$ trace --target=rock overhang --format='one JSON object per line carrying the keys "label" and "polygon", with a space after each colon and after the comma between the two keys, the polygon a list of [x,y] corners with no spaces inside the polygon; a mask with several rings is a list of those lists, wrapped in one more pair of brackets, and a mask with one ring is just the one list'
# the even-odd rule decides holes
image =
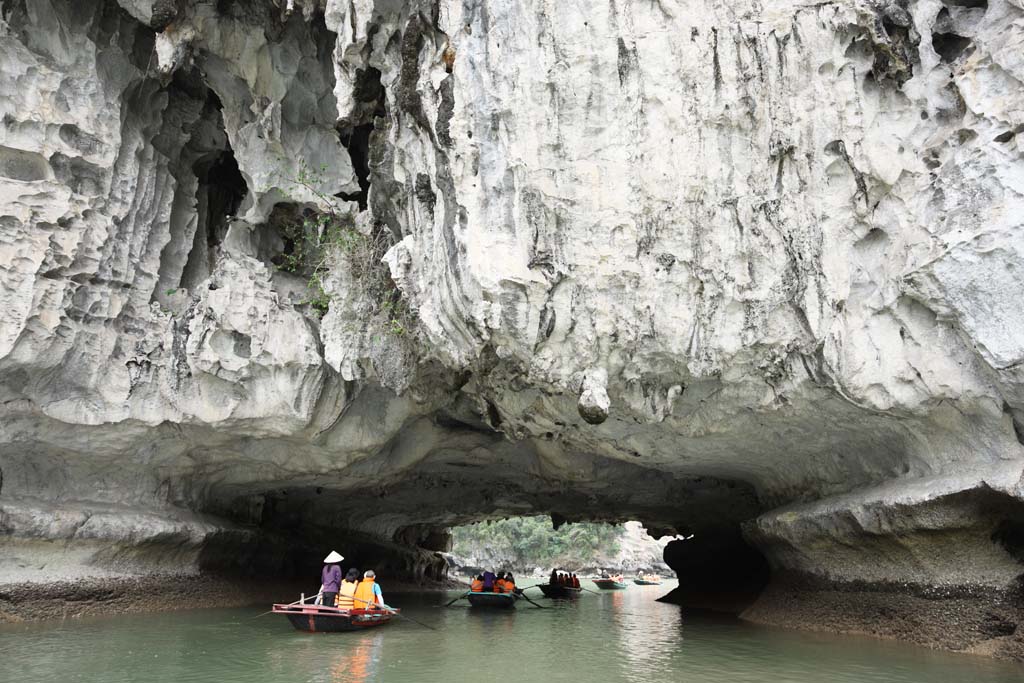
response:
{"label": "rock overhang", "polygon": [[[97,537],[128,550],[142,542],[186,549],[175,562],[197,568],[227,536],[255,544],[261,526],[287,519],[286,541],[306,524],[310,541],[339,528],[386,545],[415,546],[449,524],[511,514],[550,512],[558,519],[639,519],[665,528],[713,530],[758,544],[775,570],[829,581],[1010,585],[1019,564],[1014,544],[1024,408],[1014,296],[1021,270],[1019,103],[1001,94],[1019,73],[1013,2],[975,6],[852,2],[827,5],[706,3],[698,8],[452,4],[444,2],[103,2],[88,6],[28,0],[15,8],[4,36],[1,246],[10,257],[0,268],[0,483],[7,539],[76,540],[44,519],[86,508]],[[312,280],[279,265],[297,247],[286,223],[334,207],[360,235],[381,237],[390,287],[382,298],[342,253]],[[934,551],[934,535],[987,558],[980,574]],[[111,505],[134,523],[100,525]],[[309,302],[326,293],[331,305],[322,318]]]}

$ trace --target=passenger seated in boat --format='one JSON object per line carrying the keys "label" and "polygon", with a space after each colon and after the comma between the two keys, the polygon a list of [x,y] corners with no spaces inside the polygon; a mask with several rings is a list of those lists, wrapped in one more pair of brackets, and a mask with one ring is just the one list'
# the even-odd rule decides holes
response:
{"label": "passenger seated in boat", "polygon": [[483,584],[483,588],[484,592],[493,592],[496,580],[496,576],[493,572],[485,571],[482,576]]}
{"label": "passenger seated in boat", "polygon": [[516,586],[513,575],[510,572],[505,574],[505,591],[508,593],[516,593]]}
{"label": "passenger seated in boat", "polygon": [[553,569],[550,576],[549,581],[549,585],[557,585],[558,581],[558,571]]}
{"label": "passenger seated in boat", "polygon": [[355,604],[353,599],[359,582],[360,571],[355,568],[350,568],[348,571],[341,584],[337,600],[337,607],[344,610],[350,610],[354,608]]}
{"label": "passenger seated in boat", "polygon": [[575,588],[580,588],[581,586],[580,582],[578,578],[575,574],[572,574],[571,577],[572,586]]}
{"label": "passenger seated in boat", "polygon": [[493,592],[498,593],[504,593],[505,591],[504,573],[499,573],[496,578],[494,583]]}
{"label": "passenger seated in boat", "polygon": [[384,604],[381,588],[375,581],[375,574],[372,570],[368,570],[363,575],[363,579],[358,585],[353,596],[356,609],[376,609]]}
{"label": "passenger seated in boat", "polygon": [[483,575],[478,575],[471,583],[471,592],[481,592],[484,590]]}

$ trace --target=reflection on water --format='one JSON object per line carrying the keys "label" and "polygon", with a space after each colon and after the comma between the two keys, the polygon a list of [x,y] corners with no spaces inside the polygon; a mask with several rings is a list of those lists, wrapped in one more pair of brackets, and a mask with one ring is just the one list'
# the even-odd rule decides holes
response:
{"label": "reflection on water", "polygon": [[654,601],[675,583],[659,587],[630,586],[627,590],[582,595],[578,601],[558,602],[537,598],[547,609],[537,609],[524,602],[511,611],[478,611],[464,607],[438,608],[446,599],[439,594],[391,595],[388,599],[434,630],[400,619],[378,629],[358,633],[307,634],[294,631],[285,619],[271,615],[253,618],[266,608],[210,610],[97,619],[46,624],[0,626],[0,682],[53,683],[191,682],[218,683],[459,683],[510,682],[666,683],[682,681],[697,683],[871,683],[998,683],[1024,681],[1024,666],[981,658],[936,652],[883,641],[774,630],[688,612]]}
{"label": "reflection on water", "polygon": [[[624,657],[621,661],[625,667],[622,673],[624,680],[645,683],[649,680],[649,672],[663,670],[667,668],[673,650],[680,646],[681,634],[680,609],[662,609],[649,610],[641,614],[633,614],[626,608],[625,592],[615,592],[610,599],[615,627]],[[659,587],[638,587],[637,590],[657,589],[644,594],[654,597],[665,592]]]}
{"label": "reflection on water", "polygon": [[331,683],[361,683],[374,680],[376,665],[379,657],[384,635],[383,631],[370,632],[365,633],[353,634],[356,638],[355,643],[347,643],[343,645],[334,643],[334,662],[331,667]]}

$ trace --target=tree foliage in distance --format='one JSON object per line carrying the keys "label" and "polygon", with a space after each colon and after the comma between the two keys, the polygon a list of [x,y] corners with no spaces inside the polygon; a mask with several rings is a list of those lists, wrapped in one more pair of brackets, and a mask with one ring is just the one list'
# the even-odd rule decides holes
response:
{"label": "tree foliage in distance", "polygon": [[501,557],[510,564],[521,566],[527,565],[544,566],[558,564],[575,565],[592,561],[598,557],[617,554],[623,526],[600,523],[585,523],[565,524],[556,531],[547,516],[536,516],[505,519],[457,527],[452,530],[454,555],[470,557],[479,556],[485,548],[488,555]]}

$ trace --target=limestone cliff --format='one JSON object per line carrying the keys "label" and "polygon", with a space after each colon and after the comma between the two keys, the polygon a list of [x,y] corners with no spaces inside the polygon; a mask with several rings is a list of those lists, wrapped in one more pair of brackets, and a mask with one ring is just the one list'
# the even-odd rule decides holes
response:
{"label": "limestone cliff", "polygon": [[[341,534],[355,548],[388,548],[396,569],[432,574],[451,524],[512,514],[551,513],[554,519],[631,519],[713,540],[673,566],[715,569],[757,548],[777,580],[749,616],[791,623],[778,590],[792,590],[823,610],[804,621],[829,623],[828,598],[838,592],[955,603],[966,624],[955,647],[1015,648],[1024,539],[1024,304],[1024,4],[1021,0],[649,1],[577,2],[461,0],[2,0],[0,17],[0,581],[198,570],[235,562],[273,572]],[[938,608],[929,623],[952,623]]]}

